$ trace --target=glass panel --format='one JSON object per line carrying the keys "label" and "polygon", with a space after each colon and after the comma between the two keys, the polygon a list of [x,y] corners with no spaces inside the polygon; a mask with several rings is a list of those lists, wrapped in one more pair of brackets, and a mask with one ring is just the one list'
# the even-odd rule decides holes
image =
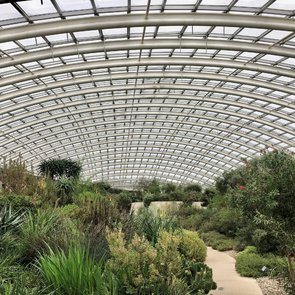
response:
{"label": "glass panel", "polygon": [[10,4],[1,4],[0,15],[0,20],[5,20],[17,18],[22,18],[22,15]]}
{"label": "glass panel", "polygon": [[[90,0],[82,0],[84,1],[78,0],[56,0],[58,5],[62,11],[69,11],[80,10],[91,9],[92,7]],[[108,2],[109,1],[105,0],[104,2]]]}
{"label": "glass panel", "polygon": [[32,0],[28,1],[24,1],[18,2],[18,5],[24,10],[26,14],[30,16],[35,15],[47,14],[52,13],[56,13],[56,10],[52,4],[50,0],[43,0],[43,5],[42,5],[40,0]]}

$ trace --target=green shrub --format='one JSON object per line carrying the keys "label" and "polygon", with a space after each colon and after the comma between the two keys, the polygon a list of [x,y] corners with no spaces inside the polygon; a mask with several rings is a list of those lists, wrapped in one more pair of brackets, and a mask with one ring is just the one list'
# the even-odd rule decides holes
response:
{"label": "green shrub", "polygon": [[24,216],[25,213],[20,211],[21,210],[16,211],[12,210],[11,206],[4,206],[0,211],[0,235],[1,235],[10,230],[16,229],[23,222]]}
{"label": "green shrub", "polygon": [[154,247],[143,237],[135,235],[131,242],[126,245],[122,230],[118,230],[108,233],[107,237],[112,257],[107,263],[107,267],[115,274],[121,285],[120,294],[137,294],[141,295],[150,294],[184,295],[193,294],[204,294],[216,286],[212,279],[212,270],[202,263],[197,263],[185,258],[179,250],[182,239],[182,236],[178,233],[173,233],[162,230],[159,233],[158,240]]}
{"label": "green shrub", "polygon": [[49,292],[47,288],[43,288],[33,287],[35,288],[24,287],[24,282],[22,279],[18,278],[19,279],[14,282],[0,281],[0,295],[52,295],[56,294],[53,292]]}
{"label": "green shrub", "polygon": [[153,294],[151,292],[158,281],[159,277],[159,273],[156,266],[156,262],[157,252],[155,248],[151,246],[147,240],[143,237],[135,236],[129,245],[125,246],[124,235],[120,229],[112,232],[108,231],[107,234],[107,238],[111,254],[111,259],[107,261],[106,268],[115,274],[119,281],[120,289],[123,294]]}
{"label": "green shrub", "polygon": [[34,198],[32,196],[22,195],[10,194],[6,194],[8,195],[0,195],[0,208],[4,206],[10,206],[15,210],[20,210],[25,211],[29,210],[31,211],[35,210]]}
{"label": "green shrub", "polygon": [[[252,246],[253,247],[248,247],[243,251],[239,253],[236,259],[236,269],[240,275],[250,277],[260,277],[265,276],[270,274],[273,275],[277,275],[285,271],[283,270],[287,268],[287,262],[284,258],[271,254],[267,254],[263,255],[259,254],[256,248]],[[266,271],[262,271],[264,267],[266,267]]]}
{"label": "green shrub", "polygon": [[80,209],[78,205],[74,204],[69,204],[64,206],[56,208],[56,211],[60,213],[61,216],[65,217],[72,218],[76,217]]}
{"label": "green shrub", "polygon": [[227,236],[234,236],[237,230],[238,225],[240,224],[241,214],[238,209],[230,208],[222,208],[217,210],[215,214],[212,215],[211,222],[211,229]]}
{"label": "green shrub", "polygon": [[172,231],[176,229],[177,228],[176,221],[174,217],[164,216],[154,216],[152,212],[148,209],[145,208],[141,208],[135,218],[135,224],[137,233],[141,236],[143,235],[146,239],[154,245],[155,245],[158,239],[159,234],[161,230]]}
{"label": "green shrub", "polygon": [[213,281],[212,276],[212,269],[210,268],[205,264],[200,262],[196,262],[189,260],[185,260],[183,265],[182,272],[182,279],[186,282],[189,287],[190,294],[207,294],[210,290],[214,290],[217,286],[215,282]]}
{"label": "green shrub", "polygon": [[275,252],[277,249],[279,244],[278,239],[278,238],[268,231],[259,228],[252,231],[252,238],[254,246],[257,248],[258,252],[263,253],[271,252]]}
{"label": "green shrub", "polygon": [[220,251],[224,251],[228,250],[235,249],[238,247],[239,247],[239,241],[238,241],[235,239],[226,237],[225,235],[219,233],[214,231],[209,231],[211,232],[203,233],[201,234],[201,238],[204,240],[207,245],[212,247],[212,248]]}
{"label": "green shrub", "polygon": [[156,199],[153,195],[149,194],[148,194],[144,196],[143,201],[144,207],[147,208],[150,206],[151,202],[155,201]]}
{"label": "green shrub", "polygon": [[102,261],[96,263],[94,259],[89,254],[89,250],[80,246],[79,244],[69,246],[68,252],[66,253],[62,250],[54,251],[50,248],[50,253],[41,256],[38,261],[38,267],[47,283],[57,294],[68,295],[83,295],[88,294],[103,295],[107,294],[108,289],[105,283],[102,266]]}
{"label": "green shrub", "polygon": [[42,209],[44,210],[39,210],[35,213],[29,212],[26,219],[25,219],[20,228],[20,237],[21,241],[18,249],[21,255],[21,260],[25,263],[29,263],[36,259],[39,254],[42,253],[48,249],[47,244],[52,248],[56,248],[60,247],[63,249],[67,249],[68,245],[68,241],[74,237],[76,233],[74,233],[70,230],[72,229],[70,221],[61,217],[56,211],[51,209],[46,210]]}
{"label": "green shrub", "polygon": [[80,207],[80,209],[77,216],[84,225],[89,225],[99,227],[103,229],[107,226],[111,226],[114,222],[119,216],[115,201],[113,199],[111,196],[103,196],[99,194],[88,192],[86,192],[77,197],[75,201]]}
{"label": "green shrub", "polygon": [[118,206],[119,210],[124,211],[125,211],[129,212],[131,207],[132,201],[132,194],[130,192],[124,191],[117,195],[116,199]]}
{"label": "green shrub", "polygon": [[199,238],[198,233],[193,231],[183,230],[182,234],[181,245],[181,249],[186,258],[196,262],[204,262],[207,254],[207,249],[205,244],[203,240]]}

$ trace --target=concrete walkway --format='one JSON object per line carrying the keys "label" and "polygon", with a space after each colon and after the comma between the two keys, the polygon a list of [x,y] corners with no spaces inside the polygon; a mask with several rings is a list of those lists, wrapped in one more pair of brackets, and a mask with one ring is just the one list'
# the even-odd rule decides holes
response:
{"label": "concrete walkway", "polygon": [[207,254],[206,264],[213,269],[213,278],[217,285],[217,289],[213,291],[209,292],[209,294],[216,295],[261,295],[263,294],[255,279],[242,277],[236,272],[235,267],[235,259],[231,257],[225,253],[214,250],[210,247],[208,247]]}

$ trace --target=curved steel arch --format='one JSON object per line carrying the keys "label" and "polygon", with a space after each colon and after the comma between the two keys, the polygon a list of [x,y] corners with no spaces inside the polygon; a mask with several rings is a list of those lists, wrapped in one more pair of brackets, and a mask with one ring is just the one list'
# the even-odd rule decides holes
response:
{"label": "curved steel arch", "polygon": [[[169,72],[165,71],[165,73],[154,72],[134,73],[122,73],[118,74],[116,73],[111,75],[112,81],[118,80],[137,79],[157,78],[162,79],[170,78],[189,79],[205,79],[226,82],[240,83],[242,85],[250,85],[274,90],[284,92],[290,94],[295,94],[295,88],[292,88],[286,85],[281,85],[277,84],[254,79],[245,78],[232,76],[228,76],[220,74],[201,73],[185,72],[181,72],[181,76],[179,76],[179,72]],[[73,85],[78,85],[86,83],[92,83],[102,81],[110,81],[110,75],[105,75],[100,75],[88,77],[83,77],[74,79],[67,80],[63,80],[59,82],[54,82],[44,85],[40,85],[27,88],[20,90],[13,91],[6,94],[1,94],[0,101],[5,101],[22,96],[44,91],[53,90],[51,89]],[[42,97],[34,100],[38,103],[38,101],[42,101]],[[53,97],[59,97],[62,95],[60,93]],[[268,99],[262,96],[258,99]],[[240,93],[238,89],[236,93]],[[50,95],[45,98],[51,97]],[[230,90],[230,88],[224,88]],[[254,92],[253,95],[257,95]],[[274,99],[271,101],[274,102]]]}
{"label": "curved steel arch", "polygon": [[286,47],[274,46],[270,47],[264,44],[240,42],[241,41],[225,40],[213,40],[185,39],[168,39],[134,40],[109,41],[89,44],[69,45],[61,47],[55,47],[48,49],[39,50],[22,54],[18,54],[13,57],[13,59],[3,57],[1,60],[0,68],[7,67],[24,63],[59,57],[63,57],[69,55],[93,53],[99,52],[110,51],[154,49],[180,49],[180,45],[182,49],[210,49],[225,50],[242,51],[255,52],[265,54],[269,54],[295,58],[295,53],[293,49]]}
{"label": "curved steel arch", "polygon": [[[148,161],[148,160],[152,159],[153,160],[158,160],[158,157],[148,156],[145,155],[142,159],[147,159],[146,163],[142,162],[139,162],[143,165],[158,166],[171,167],[169,168],[177,170],[176,172],[177,174],[179,170],[185,172],[185,173],[188,171],[192,171],[191,166],[192,168],[194,164],[188,163],[190,164],[186,163],[183,165],[187,167],[185,168],[181,167],[183,166],[174,167],[170,165],[161,163],[153,163]],[[130,162],[124,163],[119,164],[113,164],[111,165],[118,166],[122,166],[122,168],[118,169],[113,169],[115,170],[124,172],[128,167],[129,163]],[[168,161],[174,163],[179,163],[179,164],[183,163],[183,162],[177,159],[173,159],[169,158],[171,159],[165,159],[165,161]],[[127,156],[122,159],[123,160],[127,160],[125,159],[131,160],[135,158]],[[101,165],[99,168],[103,169],[105,167],[109,167],[108,163],[105,165]],[[98,155],[91,158],[94,160],[98,157],[100,157],[100,155]],[[197,168],[200,170],[204,169],[204,166]],[[218,170],[222,170],[224,166],[220,166]],[[214,174],[211,170],[204,170],[213,174]],[[210,162],[205,162],[202,160],[206,165]],[[168,153],[169,155],[173,155],[173,153]],[[83,153],[80,153],[79,156],[83,155]],[[158,154],[160,153],[154,152],[154,154]],[[199,162],[199,159],[194,160]],[[228,165],[232,167],[234,166],[230,165]],[[137,169],[141,169],[140,167]],[[213,165],[208,164],[211,166]]]}
{"label": "curved steel arch", "polygon": [[[130,181],[130,184],[134,184],[134,180],[133,182],[131,177],[129,180],[128,178],[120,179],[113,179],[112,177],[120,176],[122,174],[112,174],[108,176],[108,180],[109,180],[111,184],[115,182],[116,183],[125,183]],[[188,182],[195,182],[196,179],[200,179],[198,181],[201,185],[211,184],[215,181],[207,177],[200,177],[196,176],[192,178],[190,177],[189,176],[190,181]],[[142,178],[148,178],[152,179],[156,177],[155,176],[152,169],[149,169],[145,168],[145,174],[141,174],[137,175],[136,180],[138,180]],[[157,179],[165,179],[166,182],[173,182],[182,183],[176,178],[172,176],[177,175],[173,173],[169,173],[171,174],[167,176],[163,176],[159,175],[158,174]],[[102,181],[105,179],[101,178],[96,178],[94,174],[92,175],[87,175],[86,173],[85,177],[89,177],[95,181]],[[127,174],[125,170],[124,176],[134,176],[134,173],[127,172]],[[205,182],[201,180],[205,178],[209,181]],[[162,175],[166,171],[163,169],[159,170],[162,171]],[[131,170],[132,172],[132,169],[127,169],[127,171]]]}
{"label": "curved steel arch", "polygon": [[[187,173],[187,171],[191,171],[193,170],[191,168],[188,170],[188,167],[187,169],[179,167],[177,167],[174,169],[172,165],[172,170],[173,169],[176,170],[178,170],[173,173],[171,171],[167,171],[167,169],[163,169],[163,171],[160,167],[171,168],[171,165],[161,163],[159,166],[159,169],[156,171],[158,172],[162,171],[168,173],[166,174],[174,175],[175,179],[179,179],[185,174],[181,174],[183,173]],[[146,170],[146,168],[134,168],[126,167],[126,165],[122,164],[122,166],[125,166],[121,169],[110,169],[107,171],[118,171],[123,174],[125,175],[125,172],[129,170],[136,169],[142,170]],[[155,165],[155,163],[147,162],[143,165],[154,167]],[[153,169],[150,170],[154,172],[150,174],[155,177],[155,170]],[[206,174],[200,173],[199,176],[206,177]],[[210,171],[213,175],[217,177],[219,175]],[[146,157],[144,158],[153,159],[153,157],[152,157]],[[187,166],[194,167],[196,167],[192,165],[194,164],[190,165]],[[170,159],[171,162],[175,162],[174,161]],[[106,165],[106,167],[109,167],[109,165]],[[181,173],[180,173],[181,170],[183,172]]]}
{"label": "curved steel arch", "polygon": [[[50,119],[55,119],[59,117],[65,117],[71,115],[84,113],[88,113],[90,111],[100,111],[102,108],[92,108],[91,110],[87,109],[83,109],[73,112],[65,114],[59,115],[50,116]],[[261,129],[246,125],[246,128],[243,124],[239,124],[236,122],[229,122],[241,127],[249,129],[265,135],[269,136],[269,132],[261,130]],[[283,138],[272,133],[271,137],[278,140],[279,142],[283,142],[290,146],[290,141]],[[195,117],[199,118],[200,116],[196,116],[195,114],[189,114],[175,113],[169,112],[170,115],[180,116],[181,115],[189,117]],[[12,128],[6,132],[1,132],[2,136],[8,135],[15,130],[19,129],[19,127],[14,127],[16,128]],[[218,113],[236,116],[234,112],[223,112],[215,109],[214,112]],[[30,126],[36,125],[36,122],[30,122],[22,125],[23,128]],[[117,109],[124,108],[131,108],[132,105],[116,106]],[[130,112],[128,116],[137,114],[146,115],[146,112],[138,112],[134,113]],[[38,123],[45,122],[49,119],[47,118],[38,119]],[[200,108],[199,106],[199,110],[212,111],[210,108]],[[217,119],[219,118],[214,118],[214,120],[223,122],[228,123],[228,121]],[[249,120],[249,117],[245,115],[239,117]],[[207,116],[201,116],[203,118],[207,118],[212,120],[212,117]],[[260,119],[255,120],[264,125],[264,121],[263,123]],[[283,130],[284,132],[291,133],[290,129],[289,131]],[[112,109],[115,107],[104,108],[107,109]],[[272,127],[276,129],[277,125]],[[153,112],[149,112],[149,114],[153,114]],[[174,105],[173,108],[178,107]],[[180,107],[184,109],[184,106]],[[155,113],[159,115],[159,112]]]}
{"label": "curved steel arch", "polygon": [[[50,107],[43,109],[24,114],[18,115],[12,118],[2,120],[1,124],[8,124],[31,116],[49,112],[61,108],[61,105]],[[214,109],[214,111],[211,108],[198,105],[197,108],[199,110],[208,111],[219,113],[225,114],[230,116],[234,116],[242,118],[249,120],[251,116],[220,109]],[[286,133],[289,133],[293,131],[284,127],[262,119],[258,118],[252,118],[261,124],[269,126],[275,129],[278,129]],[[267,114],[271,114],[276,113],[278,118],[282,118],[291,122],[295,122],[294,117],[292,121],[289,116],[274,112],[270,110],[263,112],[260,108],[250,105],[246,105],[247,107],[248,109],[260,112]],[[138,104],[135,106],[132,104],[119,105],[109,106],[100,107],[100,110],[117,109],[123,109],[139,107],[148,107],[151,105],[142,104]],[[187,109],[194,110],[196,106],[190,105],[180,105],[164,104],[166,105],[158,104],[153,104],[153,107],[157,107],[159,108],[163,107],[168,108]],[[81,100],[69,103],[66,105],[63,104],[63,108],[74,106],[83,105],[87,102],[89,104],[99,102],[95,99],[88,99],[87,101]],[[246,104],[242,103],[232,102],[231,106],[232,105],[242,107]],[[215,100],[220,103],[226,104],[226,101],[219,102],[221,101]],[[77,94],[85,91],[76,91],[76,96]],[[149,88],[145,86],[145,89],[154,89],[153,87]],[[186,89],[188,86],[183,85],[183,89]],[[212,99],[208,99],[208,102],[215,101]],[[134,89],[134,86],[132,86],[128,89]],[[12,132],[8,130],[6,134]],[[5,131],[1,134],[5,136]],[[154,86],[152,85],[144,85],[147,86]],[[109,88],[114,89],[113,86]],[[89,108],[88,111],[92,111]],[[71,116],[71,113],[67,114]],[[90,90],[95,90],[91,88]],[[166,86],[169,87],[169,85]],[[121,88],[117,87],[119,89]]]}
{"label": "curved steel arch", "polygon": [[[224,139],[221,135],[212,134],[200,131],[196,131],[195,133],[217,138],[234,143],[240,146],[246,147],[253,150],[260,151],[261,149],[254,147],[256,146],[251,146],[245,143],[239,145],[232,139],[228,138]],[[117,128],[106,128],[102,130],[91,130],[93,131],[83,133],[83,135],[86,135],[94,133],[104,132],[115,131],[123,127],[121,126]],[[183,128],[171,127],[159,126],[163,130],[176,130],[178,131],[194,133],[194,131]],[[33,143],[38,145],[38,149],[39,148],[45,147],[48,143],[39,144],[37,142],[49,136],[48,135],[44,136],[41,136],[35,139]],[[57,132],[51,132],[50,136],[55,136],[72,131],[76,131],[77,128],[72,128],[70,129],[64,130]],[[50,141],[50,145],[51,144],[64,140],[70,139],[74,135],[70,135],[66,136],[63,136],[62,139],[58,138]],[[124,126],[124,128],[119,130],[128,130],[145,129],[145,126],[136,126],[128,127]],[[142,132],[132,132],[132,135],[159,135],[161,134]],[[175,135],[175,137],[192,140],[194,138],[183,135]],[[218,145],[231,150],[236,150],[235,148],[221,144]],[[252,156],[244,151],[239,152],[245,156]],[[100,136],[94,139],[106,139],[108,136]],[[110,143],[121,142],[126,142],[126,140],[118,140]],[[209,143],[213,142],[202,138],[202,141]],[[186,144],[190,144],[190,146],[198,147],[196,145],[186,142]],[[160,141],[167,142],[167,140],[155,139],[156,141]],[[21,146],[15,149],[14,152],[15,152],[22,148]],[[84,124],[83,127],[84,128],[90,127],[92,125],[85,126]],[[136,139],[139,140],[146,141],[149,139]],[[149,126],[149,127],[159,128],[158,126]],[[28,153],[25,152],[21,154],[24,156]],[[78,133],[74,136],[81,136]],[[115,136],[112,134],[110,134],[110,137]],[[171,142],[177,143],[175,140]],[[47,151],[45,148],[44,150],[46,153]],[[107,143],[111,142],[107,140]],[[27,143],[32,143],[31,141]],[[153,128],[151,128],[152,132]]]}
{"label": "curved steel arch", "polygon": [[[155,90],[155,91],[164,89],[173,90],[190,90],[197,91],[214,92],[233,95],[255,99],[270,103],[276,104],[280,106],[289,107],[290,103],[283,101],[279,101],[273,98],[266,97],[262,95],[249,93],[242,91],[218,87],[212,87],[195,85],[177,84],[167,84],[162,83],[158,84],[153,84],[121,85],[102,87],[98,90],[94,87],[53,95],[24,102],[25,103],[19,103],[11,107],[7,107],[0,112],[0,115],[11,112],[37,104],[42,104],[42,103],[58,99],[66,98],[72,96],[76,96],[95,93],[134,90]],[[181,96],[181,99],[186,100],[193,100],[193,101],[218,103],[228,105],[235,106],[267,114],[271,113],[275,113],[278,118],[292,121],[292,116],[281,113],[249,104],[234,101],[222,100],[211,98],[200,98],[190,95],[180,95],[175,94],[174,96],[178,98]],[[97,102],[97,99],[89,99],[73,103],[67,103],[65,107],[87,103],[89,104]],[[105,98],[101,97],[99,99],[99,103],[110,101],[120,100],[113,97]],[[6,119],[1,122],[8,125],[11,120],[15,121],[19,119],[17,115],[10,119]],[[56,108],[53,105],[52,107],[44,108],[41,112],[48,112]],[[131,96],[127,95],[122,99],[127,100],[134,100],[134,95]],[[152,93],[149,97],[150,98],[154,97]],[[22,114],[18,116],[20,117],[24,118]],[[164,103],[162,107],[167,107]]]}
{"label": "curved steel arch", "polygon": [[[234,157],[230,154],[225,154],[222,150],[218,150],[213,152],[214,153],[223,155],[224,157],[228,157],[234,160],[238,160],[238,158]],[[163,147],[164,146],[160,145],[153,144],[152,148],[156,147],[160,150],[157,152],[148,151],[147,153],[153,153],[159,154],[163,153],[160,151]],[[139,144],[135,146],[128,146],[131,153],[131,149],[134,148],[142,147],[146,147],[146,145],[140,144]],[[185,150],[183,150],[179,148],[175,148],[170,146],[166,148],[168,149],[166,150],[178,150],[183,152]],[[192,160],[195,159],[189,156],[185,156],[177,155],[177,157],[180,157],[186,159]],[[211,149],[205,146],[200,146],[200,149],[207,151]],[[201,155],[203,154],[195,151],[190,151],[190,154]],[[80,155],[82,154],[76,152],[79,151],[77,150],[85,148],[82,146],[79,148],[73,150],[75,150],[75,154]],[[60,157],[62,157],[69,152],[66,151],[57,155]],[[95,144],[87,144],[88,147],[98,146],[96,142]],[[108,153],[100,153],[99,156],[102,157],[106,155],[108,155]],[[56,153],[56,151],[51,151],[53,152],[46,155],[50,157],[51,155]],[[162,142],[169,143],[176,143],[171,141],[167,140],[165,142],[163,139]],[[134,153],[145,153],[144,151],[132,151]],[[122,151],[115,154],[125,154],[126,152],[127,151]],[[97,139],[95,137],[91,139],[86,139],[90,141]],[[27,160],[29,161],[34,157],[27,157]],[[173,155],[173,153],[167,152],[164,154]],[[121,148],[126,149],[125,145],[117,148]],[[77,141],[74,143],[80,143],[84,140],[79,140],[81,141]],[[245,155],[247,154],[239,152],[239,155]],[[222,169],[222,166],[217,165],[215,165],[221,169]],[[213,157],[208,155],[208,159]],[[187,145],[187,147],[194,146],[192,145]],[[72,145],[74,145],[72,143],[65,146]],[[115,142],[120,142],[120,140],[119,140]],[[116,149],[115,145],[113,148]],[[157,139],[156,141],[161,141]],[[229,165],[233,167],[233,166],[229,164]],[[122,141],[125,142],[127,141]]]}
{"label": "curved steel arch", "polygon": [[[162,2],[161,13],[152,13],[148,4],[141,7],[142,13],[124,13],[124,7],[113,7],[107,16],[82,17],[80,12],[73,10],[70,14],[59,7],[59,3],[54,3],[55,17],[80,16],[55,22],[45,21],[51,16],[33,15],[28,8],[21,10],[27,18],[3,21],[4,28],[0,31],[0,42],[15,41],[13,45],[5,44],[1,47],[2,60],[0,81],[1,93],[0,99],[2,119],[0,123],[0,138],[4,139],[0,147],[0,156],[12,149],[18,151],[27,144],[40,144],[40,151],[53,154],[42,141],[51,130],[53,136],[47,140],[58,154],[78,156],[84,153],[89,161],[88,169],[96,170],[97,163],[91,163],[91,158],[96,161],[101,153],[121,150],[122,160],[120,165],[111,164],[115,173],[120,172],[120,182],[131,182],[138,171],[140,175],[152,177],[156,174],[182,182],[190,177],[207,163],[212,166],[213,161],[205,155],[211,150],[208,146],[211,138],[213,153],[222,151],[224,160],[217,159],[218,169],[217,174],[232,165],[241,154],[256,154],[261,146],[287,147],[290,151],[295,150],[294,113],[295,76],[294,71],[295,24],[291,11],[268,9],[268,5],[278,4],[276,0],[270,0],[265,6],[254,10],[250,8],[244,9],[234,2],[213,9],[216,13],[201,13],[197,12],[199,4],[204,9],[203,1],[197,1],[194,12],[168,13],[166,2]],[[137,136],[156,133],[155,128],[159,134],[167,129],[167,136],[160,141],[155,134],[147,142],[146,154],[152,156],[150,145],[158,149],[157,161],[142,158],[143,164],[139,170],[132,166],[132,158],[128,159],[130,152],[136,152],[132,139]],[[175,168],[167,160],[173,148],[183,150],[183,146],[176,146],[177,139],[189,138],[196,143],[184,143],[192,149],[192,153],[186,153]],[[199,159],[191,160],[198,148],[196,137],[198,132],[209,133],[199,148]],[[95,143],[88,136],[108,139],[109,145],[103,144],[98,151],[92,150]],[[99,131],[90,129],[91,118],[98,121],[98,125],[104,128],[105,136]],[[201,182],[209,183],[214,174],[208,171],[208,176],[196,175]],[[21,40],[41,36],[46,43],[32,44],[32,40]],[[234,138],[241,138],[243,142],[233,151]],[[62,135],[66,135],[64,148],[54,147],[58,142],[63,143]],[[88,87],[99,81],[100,92]],[[265,17],[266,10],[282,17]],[[13,26],[26,20],[30,25],[21,27]],[[203,98],[190,94],[198,91],[205,93]],[[134,12],[134,4],[128,1],[128,10]],[[145,141],[136,138],[138,144],[145,148]],[[91,98],[99,93],[99,105]],[[93,1],[93,8],[88,11],[98,14]],[[63,124],[62,119],[66,125],[60,130],[54,128]],[[24,154],[31,160],[33,151]],[[110,79],[110,87],[101,86]],[[109,164],[103,157],[102,161],[107,169]],[[261,29],[257,35],[250,28]],[[117,33],[105,30],[113,27]],[[260,15],[251,15],[251,11],[259,12]],[[114,182],[117,175],[109,174]],[[69,81],[65,74],[72,76],[73,80]],[[210,27],[198,30],[203,24]],[[155,84],[147,84],[150,77]],[[114,81],[122,84],[112,87]],[[119,119],[124,126],[116,125]],[[120,61],[120,54],[127,56]],[[72,85],[79,89],[74,93]],[[70,34],[62,37],[57,33]],[[193,25],[198,27],[195,35]],[[150,95],[138,93],[155,92]],[[167,119],[161,114],[163,108]],[[154,122],[146,127],[145,122]],[[201,83],[193,79],[204,79]],[[202,85],[181,85],[193,83]],[[104,123],[110,117],[112,122]],[[116,143],[123,145],[116,149]],[[73,145],[73,151],[66,150]],[[150,100],[140,101],[140,97]],[[103,59],[96,62],[95,57]],[[101,42],[92,43],[100,38]],[[282,34],[275,30],[284,30]],[[262,109],[259,104],[269,109]],[[84,139],[87,144],[82,147]],[[13,27],[5,27],[8,23]],[[71,90],[65,94],[60,92]],[[181,72],[176,73],[178,67]],[[171,125],[164,125],[169,121]]]}
{"label": "curved steel arch", "polygon": [[[259,140],[259,138],[254,138],[244,133],[240,133],[233,130],[228,130],[224,128],[218,126],[214,126],[214,130],[215,129],[221,132],[224,132],[236,134],[237,136],[241,136],[267,147],[271,147],[271,145],[264,141]],[[162,123],[164,122],[173,124],[178,122],[166,119],[165,121],[157,119],[151,119],[145,118],[147,119],[138,119],[140,120],[133,119],[132,123],[133,122],[158,122]],[[208,128],[207,124],[194,123],[189,121],[187,121],[181,124],[204,128]],[[30,132],[26,134],[22,134],[22,136],[12,139],[6,141],[5,144],[8,144],[16,140],[19,140],[30,135],[34,133]],[[174,127],[168,127],[172,130],[176,130],[175,129],[186,132],[194,133],[193,129],[178,128]],[[54,132],[49,134],[57,135],[55,134],[63,133],[67,131],[77,130],[76,126],[75,128],[71,129],[63,130],[59,132]],[[72,124],[77,122],[81,122],[85,121],[85,118],[78,120],[67,122],[67,124]],[[42,131],[52,128],[52,126],[47,126],[47,128],[40,128],[39,130],[35,130],[35,133]],[[46,134],[37,138],[41,140],[49,136]],[[116,123],[128,123],[129,120],[125,120],[123,121],[116,121]],[[106,125],[106,121],[102,123],[96,123],[96,126]],[[63,123],[56,124],[55,127],[59,127],[64,125],[66,123],[62,122]],[[97,116],[93,116],[90,118],[96,119],[102,117],[99,115]],[[113,117],[113,114],[106,115],[103,116],[107,118],[109,117]],[[209,118],[204,116],[199,116],[198,119],[203,118]],[[223,138],[223,137],[213,134],[213,136]],[[18,145],[20,149],[24,145]],[[248,146],[254,149],[256,146]],[[165,113],[163,114],[167,115],[170,113]],[[227,137],[227,141],[231,139]],[[247,146],[248,145],[244,143],[243,145]],[[127,114],[128,117],[131,114]],[[113,122],[109,123],[113,125]],[[201,132],[198,130],[197,133]],[[246,127],[250,129],[252,128]],[[32,142],[27,142],[30,143]]]}
{"label": "curved steel arch", "polygon": [[243,27],[269,29],[288,31],[295,32],[295,22],[291,19],[272,17],[268,17],[257,15],[229,14],[199,13],[158,13],[156,14],[142,14],[136,14],[100,16],[41,23],[37,24],[32,24],[25,26],[4,29],[0,31],[0,42],[5,42],[12,41],[16,39],[21,39],[49,35],[82,31],[102,29],[107,29],[127,27],[165,26],[204,26],[209,25],[214,26]]}
{"label": "curved steel arch", "polygon": [[42,78],[48,76],[78,71],[85,70],[103,69],[117,67],[147,66],[153,66],[158,65],[165,66],[176,65],[185,66],[183,65],[196,66],[221,67],[233,68],[245,70],[249,70],[294,78],[295,78],[295,72],[292,70],[279,67],[275,67],[267,65],[263,65],[254,63],[240,62],[233,60],[211,59],[198,59],[187,57],[152,57],[148,58],[141,58],[140,60],[135,58],[130,58],[123,60],[113,60],[77,63],[53,67],[43,69],[32,72],[14,75],[7,78],[2,78],[0,81],[0,87],[1,87],[29,80]]}

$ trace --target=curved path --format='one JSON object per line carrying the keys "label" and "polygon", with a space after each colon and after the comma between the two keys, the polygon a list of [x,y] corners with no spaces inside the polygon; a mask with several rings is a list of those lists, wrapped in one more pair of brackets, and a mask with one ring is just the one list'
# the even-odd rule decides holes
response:
{"label": "curved path", "polygon": [[213,278],[217,285],[217,289],[208,293],[212,295],[264,295],[255,279],[242,277],[236,272],[235,267],[235,259],[231,257],[225,253],[215,250],[208,246],[206,264],[213,269]]}

